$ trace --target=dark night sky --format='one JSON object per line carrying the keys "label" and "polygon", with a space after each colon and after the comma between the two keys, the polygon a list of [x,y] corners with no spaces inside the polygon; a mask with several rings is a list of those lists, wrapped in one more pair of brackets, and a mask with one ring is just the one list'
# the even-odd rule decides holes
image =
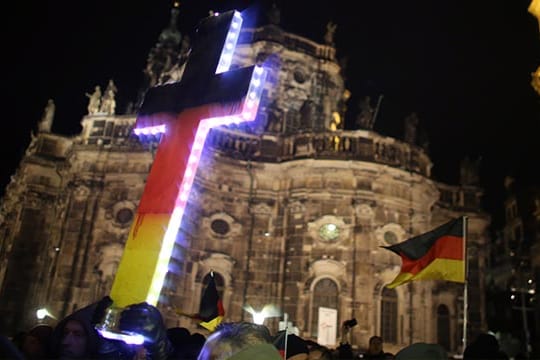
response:
{"label": "dark night sky", "polygon": [[[540,134],[540,98],[530,86],[530,75],[540,63],[540,36],[536,19],[527,12],[528,0],[467,0],[357,1],[345,0],[323,1],[276,0],[281,9],[281,22],[284,29],[321,42],[328,20],[338,24],[335,38],[339,57],[348,56],[347,85],[354,96],[348,107],[356,110],[356,99],[368,95],[375,99],[383,93],[384,99],[374,129],[382,134],[402,138],[404,117],[413,112],[419,113],[420,127],[428,132],[434,179],[457,185],[460,160],[466,155],[472,158],[482,156],[481,181],[486,191],[485,208],[493,214],[495,223],[499,221],[502,210],[503,177],[509,173],[529,182],[540,184],[537,172]],[[77,134],[87,105],[85,94],[98,85],[104,89],[109,79],[113,78],[119,90],[117,97],[117,112],[122,112],[128,101],[134,100],[148,52],[155,43],[161,30],[168,24],[172,2],[167,0],[107,1],[95,0],[86,2],[72,1],[53,1],[30,4],[18,1],[13,10],[4,12],[2,35],[4,70],[2,105],[5,130],[2,145],[3,162],[1,179],[2,192],[30,140],[30,132],[40,118],[48,98],[55,99],[56,109],[53,131],[64,134]],[[229,1],[183,0],[180,7],[179,29],[190,35],[197,21],[211,9],[222,11],[234,8],[262,18],[271,1]],[[7,126],[16,128],[8,134]]]}

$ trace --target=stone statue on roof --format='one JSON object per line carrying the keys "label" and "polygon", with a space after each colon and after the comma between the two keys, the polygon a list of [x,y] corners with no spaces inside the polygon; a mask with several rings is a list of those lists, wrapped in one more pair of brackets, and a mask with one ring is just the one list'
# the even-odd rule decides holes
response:
{"label": "stone statue on roof", "polygon": [[158,42],[163,44],[170,43],[177,47],[179,43],[180,44],[182,36],[178,28],[178,20],[179,10],[177,6],[174,6],[171,10],[171,15],[168,27],[163,30],[160,34],[158,38]]}
{"label": "stone statue on roof", "polygon": [[404,141],[410,144],[416,145],[417,133],[417,127],[419,123],[419,119],[417,113],[413,112],[405,118],[404,123]]}
{"label": "stone statue on roof", "polygon": [[101,89],[99,85],[96,85],[93,93],[91,94],[87,93],[84,95],[89,98],[89,102],[87,107],[88,113],[88,115],[93,115],[99,112],[101,101],[101,95],[102,97]]}
{"label": "stone statue on roof", "polygon": [[112,115],[116,114],[115,113],[115,109],[116,105],[115,96],[117,89],[112,79],[108,83],[106,90],[102,97],[101,101],[100,112]]}
{"label": "stone statue on roof", "polygon": [[337,24],[336,24],[331,21],[329,21],[326,26],[326,32],[324,36],[324,43],[331,46],[334,46],[334,40],[335,32],[337,28]]}
{"label": "stone statue on roof", "polygon": [[357,127],[363,129],[372,130],[374,125],[374,120],[375,120],[374,116],[375,110],[372,105],[370,96],[364,96],[358,103],[358,109],[359,111],[355,122]]}
{"label": "stone statue on roof", "polygon": [[272,5],[267,14],[267,16],[269,24],[279,26],[280,24],[280,19],[281,17],[280,10],[277,6],[275,2],[273,2]]}
{"label": "stone statue on roof", "polygon": [[481,157],[479,157],[475,160],[471,160],[467,155],[460,163],[460,185],[477,185],[479,182],[480,176],[479,176],[481,160]]}
{"label": "stone statue on roof", "polygon": [[55,109],[55,105],[53,99],[49,99],[46,106],[42,117],[38,124],[38,132],[43,132],[47,133],[51,132],[51,129],[54,117]]}

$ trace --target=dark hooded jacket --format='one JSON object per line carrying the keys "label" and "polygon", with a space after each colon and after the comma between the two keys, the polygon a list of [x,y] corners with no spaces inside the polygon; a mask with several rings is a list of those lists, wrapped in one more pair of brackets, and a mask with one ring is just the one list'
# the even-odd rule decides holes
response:
{"label": "dark hooded jacket", "polygon": [[91,304],[67,316],[56,325],[50,337],[50,353],[53,358],[59,358],[62,354],[62,341],[64,332],[64,328],[67,322],[71,320],[75,320],[82,324],[87,336],[87,358],[96,358],[99,352],[100,343],[100,339],[99,335],[92,324],[93,317],[97,304]]}
{"label": "dark hooded jacket", "polygon": [[75,320],[81,323],[87,335],[87,353],[85,359],[89,359],[96,358],[114,360],[131,359],[134,353],[132,349],[127,345],[120,341],[108,340],[99,335],[94,326],[102,319],[105,308],[113,302],[109,297],[105,297],[97,302],[89,305],[74,312],[63,319],[57,324],[52,333],[50,339],[50,353],[53,358],[59,358],[62,354],[62,342],[64,331],[64,327],[69,320]]}

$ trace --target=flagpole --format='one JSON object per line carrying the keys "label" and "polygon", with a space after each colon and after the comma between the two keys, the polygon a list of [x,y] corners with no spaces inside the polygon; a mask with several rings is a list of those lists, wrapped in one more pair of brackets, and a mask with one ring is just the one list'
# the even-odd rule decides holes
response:
{"label": "flagpole", "polygon": [[285,331],[284,336],[285,334],[284,343],[284,352],[283,359],[287,359],[287,355],[288,329],[288,314],[286,313],[284,313]]}
{"label": "flagpole", "polygon": [[465,271],[464,276],[464,287],[463,302],[464,300],[463,309],[463,327],[462,350],[463,354],[467,345],[467,333],[468,311],[468,263],[467,240],[467,233],[468,229],[467,225],[468,217],[463,215],[463,251]]}

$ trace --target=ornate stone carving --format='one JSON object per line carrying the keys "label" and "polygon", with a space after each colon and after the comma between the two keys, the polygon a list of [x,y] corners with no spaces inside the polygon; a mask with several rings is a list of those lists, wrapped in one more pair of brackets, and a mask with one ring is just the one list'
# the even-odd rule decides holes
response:
{"label": "ornate stone carving", "polygon": [[73,191],[73,195],[78,201],[82,200],[90,195],[90,190],[87,186],[81,185],[80,185]]}
{"label": "ornate stone carving", "polygon": [[364,219],[372,219],[374,216],[374,212],[370,205],[364,204],[359,204],[355,209],[356,214],[359,218]]}
{"label": "ornate stone carving", "polygon": [[[309,270],[309,274],[314,280],[318,278],[324,277],[328,277],[332,278],[339,284],[341,283],[340,279],[346,278],[346,267],[344,263],[339,261],[326,259],[317,260],[310,264]],[[317,281],[312,281],[312,284],[316,282]]]}

